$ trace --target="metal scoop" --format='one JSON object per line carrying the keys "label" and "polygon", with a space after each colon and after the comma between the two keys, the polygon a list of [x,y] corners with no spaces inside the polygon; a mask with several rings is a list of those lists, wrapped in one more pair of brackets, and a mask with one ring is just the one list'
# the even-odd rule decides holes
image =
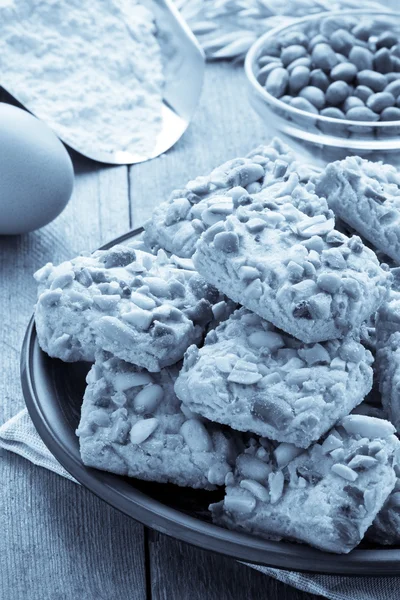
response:
{"label": "metal scoop", "polygon": [[[162,109],[162,127],[154,142],[152,151],[147,155],[116,149],[112,152],[106,152],[81,148],[74,141],[73,137],[68,137],[57,131],[56,125],[52,125],[53,129],[63,142],[73,149],[91,159],[108,164],[131,164],[143,162],[156,157],[165,152],[177,142],[188,126],[199,100],[202,87],[205,65],[205,59],[204,54],[196,39],[171,0],[141,0],[141,3],[151,10],[155,17],[157,29],[157,38],[164,60],[164,76],[165,82]],[[18,94],[14,94],[11,88],[7,86],[7,91],[19,102]],[[22,105],[29,110],[29,101]]]}
{"label": "metal scoop", "polygon": [[[148,0],[142,3],[149,7],[155,16],[158,31],[157,38],[163,55],[166,59],[164,66],[165,84],[162,111],[162,127],[150,155],[142,156],[128,152],[116,150],[112,155],[103,156],[101,152],[85,155],[95,160],[115,164],[131,164],[143,162],[156,157],[165,152],[177,142],[188,127],[198,103],[202,88],[205,66],[205,56],[195,37],[171,0]],[[68,142],[70,146],[75,147]]]}

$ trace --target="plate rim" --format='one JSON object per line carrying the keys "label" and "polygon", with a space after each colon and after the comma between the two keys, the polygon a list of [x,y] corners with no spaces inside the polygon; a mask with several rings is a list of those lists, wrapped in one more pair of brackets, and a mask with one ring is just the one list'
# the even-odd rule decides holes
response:
{"label": "plate rim", "polygon": [[[21,350],[20,369],[22,391],[29,414],[39,435],[49,450],[66,470],[81,484],[101,499],[121,512],[148,527],[194,546],[230,557],[243,562],[248,562],[263,566],[306,573],[363,576],[392,576],[398,574],[400,565],[400,548],[386,547],[374,549],[356,549],[346,555],[339,555],[315,549],[306,545],[281,541],[270,541],[243,533],[226,529],[199,519],[164,504],[125,482],[117,475],[87,467],[82,462],[75,459],[59,438],[53,428],[36,388],[35,379],[36,374],[33,368],[33,353],[42,353],[38,344],[33,315],[26,330]],[[131,230],[103,245],[100,249],[105,249],[139,235],[144,229],[141,227]],[[113,484],[117,479],[120,483],[117,489]],[[66,421],[62,426],[70,429]]]}

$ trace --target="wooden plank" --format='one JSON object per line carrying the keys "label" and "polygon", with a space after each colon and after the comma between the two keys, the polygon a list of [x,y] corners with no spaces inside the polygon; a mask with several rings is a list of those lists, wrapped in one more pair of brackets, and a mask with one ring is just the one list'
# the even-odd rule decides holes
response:
{"label": "wooden plank", "polygon": [[263,597],[267,600],[317,600],[321,597],[300,591],[279,582],[232,559],[210,553],[177,541],[160,534],[149,535],[151,590],[153,600],[259,600]]}
{"label": "wooden plank", "polygon": [[[146,598],[144,539],[143,527],[112,509],[83,488],[3,450],[0,457],[0,600],[68,600],[75,597],[90,600],[127,599],[142,600]],[[2,333],[0,341],[0,423],[5,421],[24,406],[19,381],[19,352],[26,326],[32,312],[36,294],[33,272],[48,261],[59,262],[73,256],[81,250],[95,249],[102,243],[126,231],[129,227],[129,205],[127,167],[106,168],[74,155],[76,177],[74,193],[65,211],[52,223],[39,231],[22,236],[0,237],[0,313],[2,317]]]}
{"label": "wooden plank", "polygon": [[34,466],[16,455],[4,452],[0,459],[0,480],[3,484],[0,498],[0,600],[128,600],[146,600],[143,527],[123,515],[82,487],[51,472]]}
{"label": "wooden plank", "polygon": [[225,161],[236,156],[243,156],[256,146],[270,139],[267,128],[251,107],[248,101],[244,74],[242,67],[235,67],[228,63],[207,64],[203,93],[193,121],[179,142],[164,155],[150,162],[133,166],[130,171],[131,179],[131,210],[133,226],[141,225],[150,215],[154,207],[169,196],[173,189],[179,187],[195,176],[209,173],[211,169]]}

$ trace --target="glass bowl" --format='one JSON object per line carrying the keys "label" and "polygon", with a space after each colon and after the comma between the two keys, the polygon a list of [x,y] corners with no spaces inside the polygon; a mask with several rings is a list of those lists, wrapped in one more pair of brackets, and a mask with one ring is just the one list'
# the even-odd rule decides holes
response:
{"label": "glass bowl", "polygon": [[275,28],[259,38],[248,51],[245,62],[245,71],[250,103],[264,122],[269,134],[285,138],[298,152],[304,155],[304,150],[311,155],[313,162],[322,166],[331,161],[342,159],[349,155],[359,155],[370,160],[379,160],[400,166],[400,121],[389,121],[367,122],[339,119],[318,115],[295,108],[272,96],[257,80],[258,60],[281,35],[300,30],[306,34],[318,28],[321,21],[328,17],[352,17],[356,20],[373,19],[377,34],[386,30],[393,31],[400,36],[400,12],[383,11],[349,10],[321,13],[300,19],[287,26]]}

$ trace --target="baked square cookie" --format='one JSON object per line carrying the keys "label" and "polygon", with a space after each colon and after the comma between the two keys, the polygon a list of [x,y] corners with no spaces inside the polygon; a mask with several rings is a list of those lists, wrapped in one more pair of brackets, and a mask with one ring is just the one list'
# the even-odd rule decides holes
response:
{"label": "baked square cookie", "polygon": [[96,348],[110,351],[116,356],[151,371],[157,371],[180,360],[189,345],[200,342],[209,323],[217,318],[222,318],[227,305],[221,294],[194,271],[191,261],[168,256],[162,250],[155,256],[126,245],[119,245],[107,250],[99,250],[90,255],[79,256],[58,266],[48,263],[34,275],[38,285],[38,299],[35,311],[35,320],[39,342],[43,350],[51,356],[69,362],[84,360],[93,362]]}
{"label": "baked square cookie", "polygon": [[299,182],[307,182],[314,173],[308,165],[302,165],[296,162],[292,150],[275,137],[269,145],[258,147],[246,157],[233,159],[219,166],[207,176],[201,176],[187,183],[184,188],[173,191],[168,201],[162,203],[154,209],[152,216],[144,225],[145,231],[144,238],[148,246],[155,250],[161,248],[183,257],[190,257],[194,252],[196,243],[203,231],[213,224],[224,219],[242,203],[263,202],[290,195],[296,198],[300,190],[294,193],[294,189],[301,187]]}
{"label": "baked square cookie", "polygon": [[318,342],[342,337],[352,331],[358,332],[362,324],[375,312],[386,297],[392,278],[386,265],[381,265],[373,251],[365,247],[359,237],[348,237],[334,229],[334,218],[331,212],[308,217],[303,206],[301,211],[290,202],[279,204],[271,202],[268,206],[258,207],[254,204],[242,206],[232,215],[213,225],[203,233],[197,245],[193,260],[196,268],[208,281],[235,301],[240,303],[275,325],[306,343]]}
{"label": "baked square cookie", "polygon": [[323,440],[297,456],[291,448],[284,444],[273,450],[267,440],[253,441],[237,459],[235,472],[226,477],[226,494],[223,501],[210,506],[215,522],[229,528],[271,539],[304,542],[323,550],[338,553],[347,553],[357,546],[381,509],[396,483],[394,466],[397,462],[400,443],[394,434],[394,426],[387,421],[361,415],[351,415],[344,418]]}
{"label": "baked square cookie", "polygon": [[316,185],[317,193],[326,197],[329,205],[341,219],[352,227],[380,250],[400,264],[400,174],[394,166],[366,160],[355,155],[346,159],[328,164],[322,174],[316,178]]}
{"label": "baked square cookie", "polygon": [[[398,464],[394,464],[394,469],[397,477],[395,485],[391,493],[369,529],[365,534],[366,539],[370,540],[382,545],[395,545],[400,543],[400,469]],[[386,412],[381,405],[372,406],[364,402],[356,408],[354,412],[383,419],[387,419]]]}
{"label": "baked square cookie", "polygon": [[228,425],[234,429],[252,432],[274,440],[289,442],[305,448],[322,436],[342,417],[350,413],[355,406],[361,403],[372,387],[372,354],[353,338],[313,344],[305,344],[277,329],[272,325],[247,309],[241,308],[208,334],[203,347],[191,346],[185,354],[184,365],[175,384],[175,391],[184,404],[195,412],[215,421]]}
{"label": "baked square cookie", "polygon": [[383,303],[377,313],[376,320],[376,368],[378,381],[382,399],[382,403],[388,414],[389,418],[396,428],[399,433],[400,429],[400,268],[394,268],[392,272],[394,279],[388,299]]}
{"label": "baked square cookie", "polygon": [[178,366],[173,366],[154,374],[118,359],[107,353],[102,352],[97,354],[95,363],[87,376],[87,388],[84,396],[78,432],[81,456],[85,465],[123,475],[151,481],[174,483],[181,486],[212,489],[217,485],[223,485],[227,473],[231,471],[237,454],[244,448],[240,434],[206,421],[182,406],[174,392],[174,382],[178,373]]}
{"label": "baked square cookie", "polygon": [[368,530],[366,536],[367,539],[382,545],[396,545],[400,544],[400,470],[397,465],[395,469],[397,477],[395,486],[382,508],[375,519],[372,525]]}

